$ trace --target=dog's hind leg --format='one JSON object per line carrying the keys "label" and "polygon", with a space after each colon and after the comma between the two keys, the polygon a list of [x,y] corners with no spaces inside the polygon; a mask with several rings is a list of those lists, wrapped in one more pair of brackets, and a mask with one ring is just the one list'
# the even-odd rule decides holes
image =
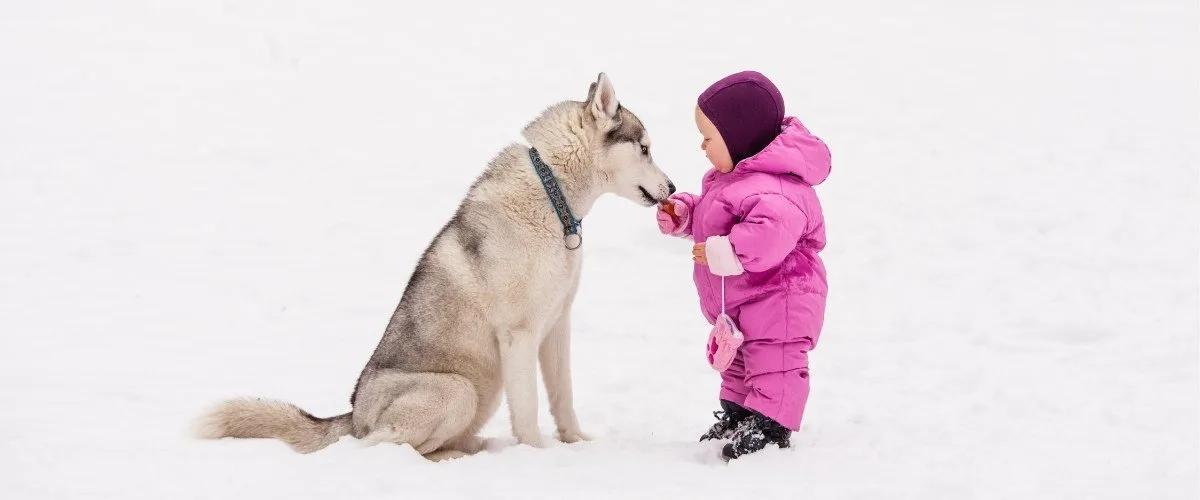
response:
{"label": "dog's hind leg", "polygon": [[[478,397],[474,385],[466,378],[457,374],[434,373],[407,373],[396,371],[384,371],[375,375],[363,391],[377,406],[378,416],[369,423],[370,431],[363,439],[369,443],[388,442],[411,445],[419,453],[426,455],[442,448],[448,442],[464,433],[475,418]],[[372,409],[365,405],[362,409],[365,418],[369,418]]]}
{"label": "dog's hind leg", "polygon": [[458,449],[444,449],[423,456],[427,459],[434,462],[438,462],[448,460],[453,460],[471,455]]}
{"label": "dog's hind leg", "polygon": [[431,461],[437,461],[450,460],[472,455],[481,452],[485,447],[485,443],[483,439],[474,435],[470,435],[452,440],[448,442],[441,448],[424,456]]}

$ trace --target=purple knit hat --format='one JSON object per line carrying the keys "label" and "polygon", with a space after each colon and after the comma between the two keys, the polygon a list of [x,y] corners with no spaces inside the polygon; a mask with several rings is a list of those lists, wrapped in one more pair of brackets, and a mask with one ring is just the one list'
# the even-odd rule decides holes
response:
{"label": "purple knit hat", "polygon": [[785,110],[782,95],[775,85],[765,76],[755,71],[743,71],[726,77],[711,85],[698,97],[698,106],[704,114],[716,127],[725,143],[735,165],[741,161],[758,153],[771,143],[780,133]]}

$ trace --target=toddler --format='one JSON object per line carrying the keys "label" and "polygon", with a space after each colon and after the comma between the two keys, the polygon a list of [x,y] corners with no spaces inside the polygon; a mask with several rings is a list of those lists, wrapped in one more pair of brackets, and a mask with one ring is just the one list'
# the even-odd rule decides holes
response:
{"label": "toddler", "polygon": [[720,411],[713,413],[719,420],[700,439],[729,439],[721,453],[730,460],[772,445],[788,448],[792,431],[798,431],[809,392],[808,354],[815,346],[822,328],[827,292],[825,268],[818,254],[825,246],[825,229],[821,206],[813,187],[825,181],[831,170],[829,149],[795,118],[785,116],[783,98],[774,84],[760,73],[749,71],[731,75],[713,84],[699,96],[695,114],[696,124],[703,137],[702,148],[713,167],[703,177],[701,194],[677,193],[661,204],[657,216],[660,230],[665,234],[693,239],[694,280],[705,319],[715,326],[726,317],[743,340],[729,362],[712,364],[721,372]]}

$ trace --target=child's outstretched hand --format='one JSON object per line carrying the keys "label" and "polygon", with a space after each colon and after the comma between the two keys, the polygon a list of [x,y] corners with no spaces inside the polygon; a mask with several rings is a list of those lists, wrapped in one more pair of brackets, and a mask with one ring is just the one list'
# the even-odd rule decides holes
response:
{"label": "child's outstretched hand", "polygon": [[671,222],[678,224],[679,222],[679,216],[674,209],[674,201],[666,199],[666,200],[659,201],[659,210],[666,212],[666,216],[671,217]]}
{"label": "child's outstretched hand", "polygon": [[678,222],[678,216],[675,211],[674,203],[670,199],[659,202],[660,209],[665,212],[671,217],[672,221]]}
{"label": "child's outstretched hand", "polygon": [[701,265],[708,265],[706,254],[706,242],[699,242],[694,245],[692,252],[694,262]]}
{"label": "child's outstretched hand", "polygon": [[663,234],[679,236],[679,233],[687,226],[688,212],[688,206],[681,201],[672,199],[668,199],[659,203],[657,217],[658,225],[660,230]]}

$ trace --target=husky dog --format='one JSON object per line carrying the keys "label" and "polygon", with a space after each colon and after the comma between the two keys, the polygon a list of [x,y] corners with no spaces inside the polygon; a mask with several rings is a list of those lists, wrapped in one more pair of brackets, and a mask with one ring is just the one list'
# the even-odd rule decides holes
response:
{"label": "husky dog", "polygon": [[[538,426],[536,366],[540,366],[559,440],[569,443],[591,439],[580,428],[573,405],[570,359],[570,311],[580,279],[582,243],[552,202],[552,191],[575,217],[584,218],[600,195],[612,192],[649,208],[668,197],[676,188],[650,157],[650,141],[639,118],[619,104],[612,82],[602,72],[591,85],[585,102],[565,101],[548,108],[522,131],[532,148],[514,143],[501,151],[473,184],[455,214],[433,240],[420,259],[376,349],[362,371],[350,400],[352,411],[332,418],[317,418],[291,404],[257,399],[232,400],[219,404],[197,420],[195,431],[199,438],[277,438],[303,454],[322,449],[348,434],[372,444],[384,441],[410,445],[431,461],[459,457],[480,452],[484,442],[476,435],[498,408],[501,390],[506,394],[514,435],[520,443],[541,448],[544,440]],[[538,176],[535,160],[550,171]]]}

